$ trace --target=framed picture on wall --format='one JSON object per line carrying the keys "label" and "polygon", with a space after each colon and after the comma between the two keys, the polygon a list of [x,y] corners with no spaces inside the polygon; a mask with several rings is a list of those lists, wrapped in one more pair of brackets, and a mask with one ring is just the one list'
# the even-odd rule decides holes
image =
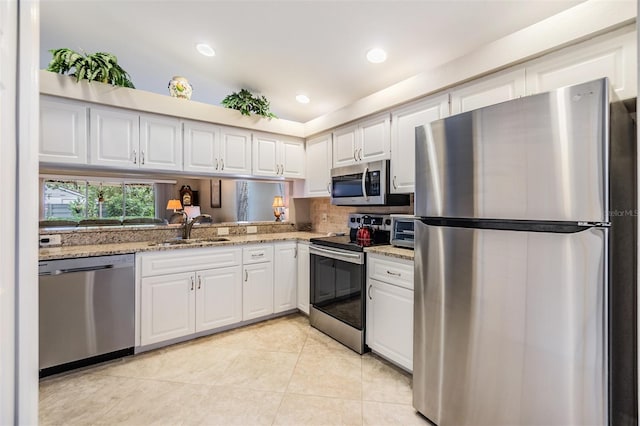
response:
{"label": "framed picture on wall", "polygon": [[221,208],[221,180],[219,179],[212,179],[211,182],[211,207],[214,208]]}

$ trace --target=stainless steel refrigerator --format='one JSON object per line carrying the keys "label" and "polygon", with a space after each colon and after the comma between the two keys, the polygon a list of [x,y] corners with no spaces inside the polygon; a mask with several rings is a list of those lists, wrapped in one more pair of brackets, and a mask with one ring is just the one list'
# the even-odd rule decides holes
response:
{"label": "stainless steel refrigerator", "polygon": [[636,208],[636,152],[633,121],[622,103],[614,99],[606,78],[455,115],[416,129],[415,258],[415,290],[413,404],[417,410],[437,425],[578,425],[637,424],[636,309]]}

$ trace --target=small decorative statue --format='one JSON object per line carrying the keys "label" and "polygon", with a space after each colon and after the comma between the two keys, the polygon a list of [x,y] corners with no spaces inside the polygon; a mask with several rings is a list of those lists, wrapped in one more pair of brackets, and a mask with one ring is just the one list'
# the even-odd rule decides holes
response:
{"label": "small decorative statue", "polygon": [[192,86],[185,77],[178,76],[174,76],[168,85],[170,95],[177,98],[190,99],[192,94]]}

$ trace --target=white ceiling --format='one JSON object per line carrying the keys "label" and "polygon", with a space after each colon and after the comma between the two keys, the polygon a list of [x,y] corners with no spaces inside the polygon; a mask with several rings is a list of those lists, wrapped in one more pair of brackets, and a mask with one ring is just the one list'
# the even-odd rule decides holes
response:
{"label": "white ceiling", "polygon": [[[287,1],[95,0],[41,0],[41,67],[45,69],[52,55],[47,50],[64,47],[87,52],[106,51],[116,55],[121,66],[129,72],[137,89],[168,95],[167,84],[173,75],[186,76],[194,87],[192,100],[217,105],[229,93],[244,88],[266,96],[271,102],[271,110],[281,118],[304,122],[333,111],[402,80],[466,54],[483,45],[576,5],[583,0],[469,0],[357,1],[291,0]],[[382,64],[369,64],[365,58],[366,51],[376,45],[388,51],[388,60]],[[209,43],[216,51],[216,57],[203,57],[194,48],[199,42]],[[306,106],[296,102],[294,96],[302,92],[312,99]]]}

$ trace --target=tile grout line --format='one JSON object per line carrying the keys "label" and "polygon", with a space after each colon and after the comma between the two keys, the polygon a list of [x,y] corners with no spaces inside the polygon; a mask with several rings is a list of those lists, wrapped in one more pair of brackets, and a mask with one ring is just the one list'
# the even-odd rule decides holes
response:
{"label": "tile grout line", "polygon": [[295,373],[298,364],[302,353],[309,337],[308,330],[305,330],[305,338],[303,343],[298,353],[297,359],[290,377],[283,393],[280,403],[277,408],[276,413],[273,420],[271,424],[273,426],[277,418],[281,408],[288,389]]}

